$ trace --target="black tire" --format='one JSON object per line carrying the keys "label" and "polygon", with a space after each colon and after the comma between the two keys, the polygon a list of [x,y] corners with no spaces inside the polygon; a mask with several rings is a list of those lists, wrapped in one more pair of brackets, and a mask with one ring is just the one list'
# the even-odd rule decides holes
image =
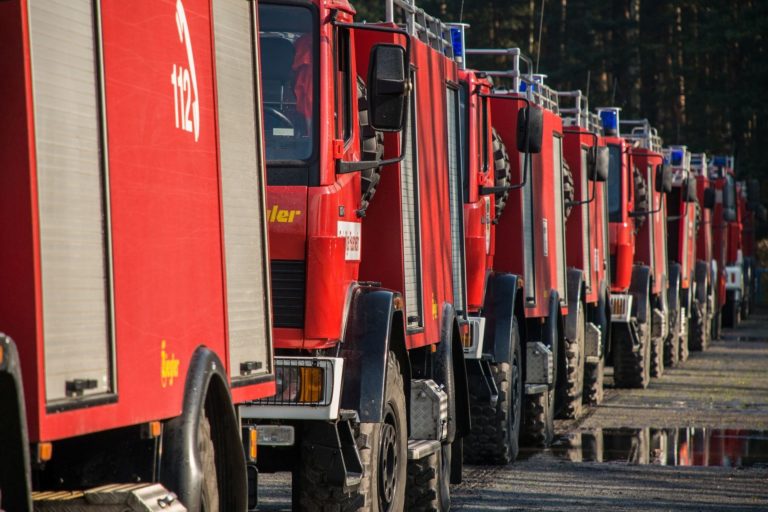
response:
{"label": "black tire", "polygon": [[[496,129],[492,127],[492,144],[494,163],[494,187],[508,187],[511,183],[511,168],[510,159],[506,147]],[[504,190],[495,194],[495,219],[499,218],[505,207],[509,196],[509,190]]]}
{"label": "black tire", "polygon": [[409,461],[407,469],[407,510],[414,512],[441,512],[443,509],[440,498],[439,481],[440,468],[442,464],[442,449],[422,459]]}
{"label": "black tire", "polygon": [[[358,112],[360,131],[360,139],[361,157],[362,161],[379,160],[383,159],[384,149],[384,142],[383,133],[375,130],[369,124],[367,92],[364,83],[360,77],[358,77],[357,84],[357,96]],[[364,213],[373,198],[381,178],[380,167],[362,170],[361,173],[361,201],[360,212]]]}
{"label": "black tire", "polygon": [[[688,333],[681,334],[678,345],[679,349],[679,361],[681,364],[688,360],[689,354],[688,338],[690,333],[690,317],[687,322],[688,324]],[[687,314],[687,310],[683,310],[683,314]]]}
{"label": "black tire", "polygon": [[565,339],[565,378],[557,402],[562,405],[559,416],[566,419],[575,419],[581,415],[583,398],[584,380],[585,324],[585,305],[580,301],[578,305],[577,316],[577,330],[576,340]]}
{"label": "black tire", "polygon": [[452,475],[452,446],[462,441],[456,437],[457,426],[456,421],[457,415],[455,379],[454,374],[452,348],[449,341],[443,341],[438,345],[434,360],[435,370],[435,381],[442,386],[448,395],[448,440],[443,441],[439,461],[437,479],[437,491],[439,495],[439,503],[445,508],[450,508],[450,483]]}
{"label": "black tire", "polygon": [[598,363],[585,363],[584,374],[584,405],[595,406],[601,404],[604,397],[604,378],[605,356],[603,356]]}
{"label": "black tire", "polygon": [[709,342],[709,331],[706,320],[706,305],[694,299],[692,307],[692,313],[689,326],[689,349],[692,351],[705,351]]}
{"label": "black tire", "polygon": [[523,427],[522,437],[526,445],[540,447],[546,447],[550,446],[554,438],[554,410],[555,390],[552,389],[547,392],[530,395],[525,395],[524,428]]}
{"label": "black tire", "polygon": [[[641,173],[637,167],[633,168],[634,192],[634,210],[642,212],[649,211],[649,199],[647,185]],[[635,235],[639,232],[645,221],[646,217],[645,215],[634,217],[635,223]]]}
{"label": "black tire", "polygon": [[[313,450],[304,447],[298,471],[299,475],[295,480],[299,487],[300,510],[338,512],[364,511],[369,512],[396,512],[404,509],[407,474],[407,420],[403,381],[398,362],[393,352],[389,352],[384,396],[384,420],[380,423],[360,423],[357,435],[357,443],[363,468],[363,477],[357,492],[345,494],[341,486],[331,483],[327,479],[327,463]],[[382,464],[388,469],[384,472],[380,471]],[[389,467],[387,461],[393,461]]]}
{"label": "black tire", "polygon": [[563,168],[563,187],[564,209],[564,220],[567,220],[573,207],[572,204],[576,201],[575,194],[575,187],[573,175],[568,164],[565,159],[562,160]]}
{"label": "black tire", "polygon": [[660,338],[653,338],[652,341],[651,370],[651,377],[655,378],[659,378],[663,376],[665,368],[665,348],[666,340]]}
{"label": "black tire", "polygon": [[200,508],[201,512],[220,512],[221,498],[219,492],[219,486],[216,463],[215,449],[212,437],[211,427],[207,412],[201,415],[198,423],[197,444],[203,478],[201,493],[201,501]]}
{"label": "black tire", "polygon": [[471,464],[482,464],[505,465],[513,462],[517,457],[519,450],[519,440],[522,411],[522,375],[520,342],[517,322],[514,318],[512,332],[512,362],[491,363],[491,370],[499,392],[497,404],[495,408],[487,403],[480,405],[474,397],[470,397],[472,421],[472,430],[466,441],[468,448],[464,455],[464,462]]}
{"label": "black tire", "polygon": [[[614,383],[617,388],[647,388],[650,381],[651,340],[650,323],[637,323],[638,335],[640,342],[640,347],[636,352],[632,350],[632,342],[625,331],[613,334],[616,336],[613,348]],[[650,312],[650,304],[646,310]]]}
{"label": "black tire", "polygon": [[664,364],[668,367],[676,367],[679,363],[679,348],[682,341],[680,333],[680,310],[670,309],[669,312],[669,331],[665,340],[664,341]]}

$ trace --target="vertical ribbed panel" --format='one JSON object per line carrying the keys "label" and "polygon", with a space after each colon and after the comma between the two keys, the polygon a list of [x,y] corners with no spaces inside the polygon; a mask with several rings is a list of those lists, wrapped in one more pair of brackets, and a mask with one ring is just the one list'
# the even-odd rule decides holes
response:
{"label": "vertical ribbed panel", "polygon": [[[654,217],[655,213],[648,216],[647,221],[649,225],[648,234],[649,232],[650,264],[651,268],[655,269],[656,263],[656,240],[658,233],[655,233],[656,220]],[[652,186],[653,182],[653,178],[651,166],[647,166],[646,175],[645,179],[648,188],[649,202],[648,210],[651,211],[655,210],[659,205],[654,201],[655,193]]]}
{"label": "vertical ribbed panel", "polygon": [[582,238],[582,246],[585,284],[587,288],[591,288],[592,264],[592,256],[590,253],[590,241],[594,235],[594,229],[591,223],[592,221],[589,214],[590,204],[586,203],[589,200],[592,189],[592,184],[587,178],[587,147],[580,147],[581,170],[580,174],[581,188],[582,193],[581,197],[577,199],[583,203],[580,207],[582,211],[582,220],[586,233]]}
{"label": "vertical ribbed panel", "polygon": [[526,153],[520,153],[520,167],[524,176],[527,171],[527,182],[520,195],[522,200],[523,217],[524,251],[524,289],[526,302],[532,302],[536,300],[535,291],[535,279],[534,268],[535,244],[533,217],[533,189],[532,182],[534,178],[533,167],[533,155],[528,155],[528,162],[529,168],[526,172],[525,167]]}
{"label": "vertical ribbed panel", "polygon": [[65,398],[65,382],[76,379],[96,380],[96,386],[84,394],[102,393],[110,390],[110,316],[106,236],[104,182],[100,135],[100,94],[93,6],[90,0],[38,0],[29,2],[29,11],[40,226],[40,243],[47,402]]}
{"label": "vertical ribbed panel", "polygon": [[227,0],[217,0],[213,2],[220,154],[224,231],[230,371],[232,377],[239,376],[241,363],[260,362],[262,367],[253,371],[250,376],[271,372],[271,358],[268,280],[266,276],[266,237],[264,187],[262,180],[263,162],[259,156],[261,141],[257,111],[258,101],[254,66],[259,54],[253,51],[253,2]]}
{"label": "vertical ribbed panel", "polygon": [[417,125],[415,117],[416,113],[415,102],[417,97],[414,83],[414,88],[411,96],[405,147],[405,156],[400,166],[401,188],[401,205],[403,221],[404,292],[405,296],[407,321],[408,327],[417,327],[421,325],[421,298],[419,277],[420,273],[419,232],[419,217],[417,196],[418,178],[418,153],[416,147],[417,134],[415,130]]}
{"label": "vertical ribbed panel", "polygon": [[464,242],[463,219],[462,179],[460,173],[460,168],[463,158],[459,144],[461,125],[457,117],[458,103],[458,90],[447,88],[448,159],[449,169],[449,188],[451,235],[452,259],[452,276],[454,295],[453,303],[456,310],[466,311],[465,299],[464,264],[463,246]]}
{"label": "vertical ribbed panel", "polygon": [[564,210],[562,154],[562,140],[560,136],[555,135],[553,139],[553,162],[555,218],[555,232],[556,254],[557,278],[557,288],[560,295],[561,302],[567,300],[566,289],[565,251],[564,228]]}

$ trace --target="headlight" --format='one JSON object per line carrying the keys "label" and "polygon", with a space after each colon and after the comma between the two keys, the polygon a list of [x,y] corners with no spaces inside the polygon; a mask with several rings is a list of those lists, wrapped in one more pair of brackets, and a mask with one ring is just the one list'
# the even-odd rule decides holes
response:
{"label": "headlight", "polygon": [[284,359],[276,359],[276,398],[278,402],[289,404],[291,403],[300,404],[319,403],[324,401],[325,394],[327,362],[323,361]]}

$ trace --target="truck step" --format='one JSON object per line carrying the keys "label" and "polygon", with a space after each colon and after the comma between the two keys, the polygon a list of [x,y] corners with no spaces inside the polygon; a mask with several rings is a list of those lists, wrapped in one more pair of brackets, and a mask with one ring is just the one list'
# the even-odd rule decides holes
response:
{"label": "truck step", "polygon": [[97,510],[101,512],[186,512],[187,508],[178,500],[175,494],[169,491],[160,484],[136,483],[110,484],[83,491],[53,491],[33,493],[34,510],[45,512],[85,512]]}
{"label": "truck step", "polygon": [[437,452],[441,447],[441,442],[436,440],[417,439],[408,441],[408,460],[418,460]]}

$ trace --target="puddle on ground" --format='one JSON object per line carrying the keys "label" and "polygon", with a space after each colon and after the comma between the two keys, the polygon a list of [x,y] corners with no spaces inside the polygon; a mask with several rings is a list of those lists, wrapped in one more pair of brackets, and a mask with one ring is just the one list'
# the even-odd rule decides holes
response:
{"label": "puddle on ground", "polygon": [[[768,467],[768,431],[759,431],[732,429],[691,428],[667,429],[642,428],[621,428],[617,429],[600,429],[576,432],[557,438],[549,450],[544,450],[558,458],[576,462],[621,462],[629,464],[650,464],[674,466],[762,467]],[[529,457],[541,451],[521,451],[521,458]]]}
{"label": "puddle on ground", "polygon": [[738,342],[764,342],[768,339],[766,336],[732,335],[723,335],[722,338],[723,341]]}

